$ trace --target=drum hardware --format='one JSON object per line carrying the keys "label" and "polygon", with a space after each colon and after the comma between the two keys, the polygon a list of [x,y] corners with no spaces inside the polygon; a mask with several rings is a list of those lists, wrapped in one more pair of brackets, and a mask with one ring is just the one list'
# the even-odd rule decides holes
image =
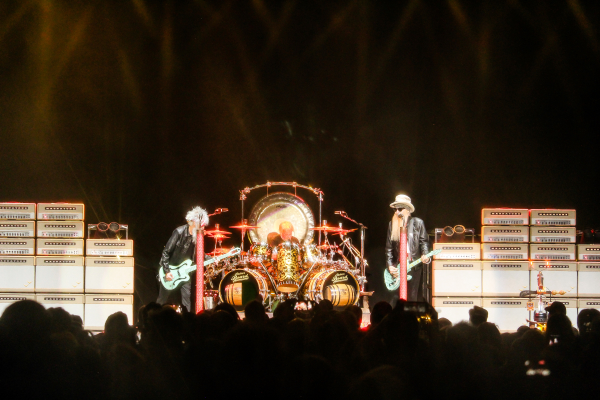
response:
{"label": "drum hardware", "polygon": [[[360,275],[366,276],[365,269],[367,265],[366,261],[364,257],[365,230],[368,229],[364,224],[360,223],[353,219],[349,217],[345,211],[335,211],[334,213],[354,223],[359,226],[360,230],[361,241],[360,256]],[[366,279],[360,286],[361,293],[364,292],[365,288],[364,283],[365,285]]]}
{"label": "drum hardware", "polygon": [[306,272],[302,281],[298,289],[298,292],[302,292],[301,291],[304,287],[305,284],[312,271],[317,264],[317,262],[316,260],[307,272]]}
{"label": "drum hardware", "polygon": [[210,236],[208,237],[212,237],[215,235],[219,235],[217,234],[224,235],[232,234],[229,232],[220,230],[220,228],[219,224],[215,224],[215,229],[211,230],[205,230],[206,235]]}
{"label": "drum hardware", "polygon": [[[268,182],[264,184],[257,185],[251,188],[247,187],[241,190],[240,191],[240,196],[242,216],[242,221],[244,218],[244,202],[247,198],[247,194],[248,194],[253,190],[261,188],[267,188],[267,196],[269,195],[268,190],[273,186],[292,186],[294,189],[294,197],[297,197],[297,188],[301,188],[310,191],[317,196],[319,203],[319,225],[321,225],[322,215],[322,205],[324,194],[320,189],[309,187],[311,186],[300,185],[295,182]],[[321,237],[319,232],[318,242],[320,242]],[[312,220],[313,227],[314,225],[314,217]],[[310,212],[311,216],[312,219],[312,212]],[[310,226],[310,221],[309,222],[309,228]]]}
{"label": "drum hardware", "polygon": [[259,260],[260,266],[262,267],[263,271],[269,279],[270,283],[274,289],[278,286],[276,286],[272,276],[271,275],[268,271],[262,260]]}
{"label": "drum hardware", "polygon": [[[246,231],[255,229],[259,229],[259,227],[257,226],[248,225],[248,220],[243,218],[241,224],[230,226],[230,228],[239,229],[241,230],[241,248],[243,254],[244,252],[244,238]],[[242,208],[243,206],[243,200],[242,202]],[[242,209],[242,215],[243,213],[243,207]]]}

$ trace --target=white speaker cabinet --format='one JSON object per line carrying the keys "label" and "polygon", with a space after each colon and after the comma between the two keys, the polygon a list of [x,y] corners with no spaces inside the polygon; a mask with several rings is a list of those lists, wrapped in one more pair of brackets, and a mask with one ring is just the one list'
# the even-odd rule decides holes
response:
{"label": "white speaker cabinet", "polygon": [[18,301],[25,300],[31,300],[35,301],[35,294],[11,293],[0,293],[0,317],[7,307],[14,303]]}
{"label": "white speaker cabinet", "polygon": [[85,293],[109,293],[132,294],[134,290],[134,257],[92,257],[88,256],[85,260]]}
{"label": "white speaker cabinet", "polygon": [[[584,309],[600,309],[600,298],[595,298],[597,299],[579,299],[578,302],[578,310],[579,312]],[[576,326],[576,321],[574,323]]]}
{"label": "white speaker cabinet", "polygon": [[557,301],[564,297],[578,297],[577,283],[578,279],[577,272],[578,267],[577,262],[548,261],[544,262],[537,261],[531,263],[530,267],[531,271],[530,280],[531,290],[536,290],[538,287],[537,279],[539,270],[543,273],[544,285],[548,290],[563,290],[567,292],[565,295],[560,295],[556,296]]}
{"label": "white speaker cabinet", "polygon": [[36,256],[36,292],[47,293],[51,292],[60,293],[83,293],[84,289],[84,256]]}
{"label": "white speaker cabinet", "polygon": [[134,324],[133,313],[133,295],[115,295],[101,294],[89,295],[85,294],[85,313],[86,317],[85,322],[85,329],[90,330],[104,330],[106,319],[115,312],[122,312],[126,314],[130,325]]}
{"label": "white speaker cabinet", "polygon": [[35,264],[33,256],[0,256],[0,292],[34,292],[35,286]]}
{"label": "white speaker cabinet", "polygon": [[[571,322],[573,327],[577,328],[578,304],[578,300],[574,298],[562,298],[562,296],[553,296],[552,301],[558,301],[564,304],[567,312],[567,316]],[[547,298],[543,307],[546,307],[552,303]],[[537,305],[537,301],[533,304]]]}
{"label": "white speaker cabinet", "polygon": [[481,297],[482,289],[482,276],[481,261],[465,260],[435,260],[433,263],[433,296],[470,296]]}
{"label": "white speaker cabinet", "polygon": [[487,298],[483,300],[483,306],[488,312],[488,322],[496,324],[501,332],[514,332],[522,325],[528,325],[527,320],[529,317],[529,312],[527,309],[527,302],[530,301],[526,298]]}
{"label": "white speaker cabinet", "polygon": [[46,309],[51,308],[62,308],[70,314],[80,316],[84,321],[84,299],[82,294],[64,294],[48,293],[42,294],[38,293],[36,296],[36,301],[43,305]]}
{"label": "white speaker cabinet", "polygon": [[588,262],[580,261],[578,264],[578,297],[591,297],[600,298],[600,262]]}
{"label": "white speaker cabinet", "polygon": [[432,305],[438,314],[438,318],[446,318],[454,324],[464,321],[469,321],[469,310],[475,306],[482,306],[482,298],[441,297],[432,297]]}
{"label": "white speaker cabinet", "polygon": [[529,278],[530,274],[528,261],[482,261],[482,297],[519,297],[521,290],[529,290]]}

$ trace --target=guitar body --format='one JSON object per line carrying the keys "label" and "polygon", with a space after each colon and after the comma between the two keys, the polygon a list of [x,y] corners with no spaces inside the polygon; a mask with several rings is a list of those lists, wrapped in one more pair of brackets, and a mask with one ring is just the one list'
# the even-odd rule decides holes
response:
{"label": "guitar body", "polygon": [[173,278],[170,282],[165,279],[165,274],[163,268],[159,268],[159,274],[160,280],[165,289],[170,290],[174,290],[178,288],[190,280],[190,273],[196,270],[196,264],[192,265],[192,260],[187,260],[176,266],[169,265]]}
{"label": "guitar body", "polygon": [[[170,282],[165,279],[165,275],[163,268],[159,268],[159,279],[164,288],[170,291],[175,290],[190,280],[190,274],[195,271],[196,271],[197,267],[192,260],[187,260],[176,266],[169,265],[173,278]],[[224,259],[240,254],[240,248],[233,248],[227,253],[213,258],[204,262],[204,266],[219,262]]]}
{"label": "guitar body", "polygon": [[[394,278],[389,271],[387,267],[384,270],[384,278],[386,286],[389,291],[394,291],[399,289],[400,283],[400,278]],[[407,263],[407,274],[409,274],[414,267],[421,263],[421,259],[420,258],[410,263]],[[440,253],[443,250],[433,250],[425,256],[431,257]],[[408,275],[407,280],[411,281],[412,276]],[[397,267],[399,268],[399,264]]]}

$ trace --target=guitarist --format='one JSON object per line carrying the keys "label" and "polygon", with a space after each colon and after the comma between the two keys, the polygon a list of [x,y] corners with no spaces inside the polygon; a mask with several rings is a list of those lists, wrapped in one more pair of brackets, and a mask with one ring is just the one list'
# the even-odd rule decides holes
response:
{"label": "guitarist", "polygon": [[[408,275],[408,301],[426,301],[423,294],[422,282],[423,270],[423,264],[429,264],[431,260],[426,255],[428,252],[428,236],[423,222],[421,219],[411,216],[415,209],[411,202],[410,196],[402,195],[398,195],[390,206],[396,210],[388,227],[387,238],[385,250],[387,263],[387,267],[394,278],[398,277],[399,271],[398,267],[399,261],[400,233],[403,226],[407,227],[407,256],[411,262],[421,257],[422,263],[413,268]],[[398,291],[395,291],[390,303],[395,303],[398,299]]]}
{"label": "guitarist", "polygon": [[[208,216],[205,210],[200,207],[195,207],[186,214],[187,224],[177,227],[173,232],[170,238],[164,248],[160,262],[160,266],[165,273],[165,280],[170,281],[174,278],[170,270],[169,265],[178,265],[187,260],[191,260],[195,263],[195,257],[197,233],[200,228],[208,224]],[[181,296],[181,304],[188,312],[192,310],[191,305],[191,287],[192,285],[191,280],[180,286]],[[156,302],[162,305],[168,302],[170,297],[178,290],[166,290],[161,283],[159,286],[159,295]],[[205,259],[210,258],[205,255]]]}

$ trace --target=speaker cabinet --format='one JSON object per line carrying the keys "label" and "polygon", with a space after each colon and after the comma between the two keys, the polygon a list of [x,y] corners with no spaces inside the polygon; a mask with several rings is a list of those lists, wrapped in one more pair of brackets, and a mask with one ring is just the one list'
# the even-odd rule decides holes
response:
{"label": "speaker cabinet", "polygon": [[496,324],[501,332],[514,332],[522,325],[528,325],[527,320],[529,317],[529,312],[527,309],[527,302],[530,300],[523,298],[491,298],[489,299],[483,299],[483,306],[488,312],[488,321]]}
{"label": "speaker cabinet", "polygon": [[86,293],[109,293],[132,294],[134,290],[134,257],[91,257],[87,256],[85,260],[85,289]]}
{"label": "speaker cabinet", "polygon": [[84,302],[83,295],[73,294],[66,294],[46,293],[42,294],[38,293],[36,296],[36,301],[43,305],[46,308],[62,308],[70,314],[80,316],[84,321]]}
{"label": "speaker cabinet", "polygon": [[45,293],[49,292],[66,293],[83,293],[84,289],[84,256],[38,256],[36,259],[36,292],[40,292]]}
{"label": "speaker cabinet", "polygon": [[[567,315],[571,322],[573,327],[577,328],[578,304],[578,300],[574,298],[562,298],[562,296],[557,296],[552,299],[554,301],[558,301],[564,304],[566,309]],[[545,307],[553,303],[547,299],[546,300],[544,306]],[[537,301],[535,304],[537,305]]]}
{"label": "speaker cabinet", "polygon": [[454,324],[464,321],[469,321],[469,310],[475,306],[482,306],[482,298],[441,297],[433,297],[432,304],[438,314],[438,320],[441,318],[445,318],[449,320]]}
{"label": "speaker cabinet", "polygon": [[481,262],[470,260],[435,260],[433,263],[433,296],[470,296],[481,297],[482,289],[482,277]]}
{"label": "speaker cabinet", "polygon": [[35,301],[35,294],[13,293],[0,293],[0,317],[5,310],[5,309],[13,303],[23,300],[31,300]]}
{"label": "speaker cabinet", "polygon": [[531,290],[536,290],[538,286],[537,280],[539,271],[543,272],[544,286],[550,290],[563,290],[567,292],[565,295],[556,296],[557,301],[565,297],[577,297],[578,293],[577,286],[578,288],[577,262],[546,261],[548,262],[533,262],[530,266],[531,271],[530,280],[530,284]]}
{"label": "speaker cabinet", "polygon": [[482,293],[483,297],[519,297],[521,290],[529,290],[529,277],[530,275],[528,262],[524,261],[482,261]]}
{"label": "speaker cabinet", "polygon": [[34,292],[35,284],[35,261],[33,256],[0,256],[0,292]]}
{"label": "speaker cabinet", "polygon": [[105,294],[89,295],[85,294],[85,329],[90,330],[104,330],[106,319],[112,314],[120,311],[127,315],[129,324],[132,325],[134,321],[133,316],[133,295],[111,295]]}
{"label": "speaker cabinet", "polygon": [[600,262],[586,262],[580,261],[578,264],[578,297],[591,297],[600,298]]}

